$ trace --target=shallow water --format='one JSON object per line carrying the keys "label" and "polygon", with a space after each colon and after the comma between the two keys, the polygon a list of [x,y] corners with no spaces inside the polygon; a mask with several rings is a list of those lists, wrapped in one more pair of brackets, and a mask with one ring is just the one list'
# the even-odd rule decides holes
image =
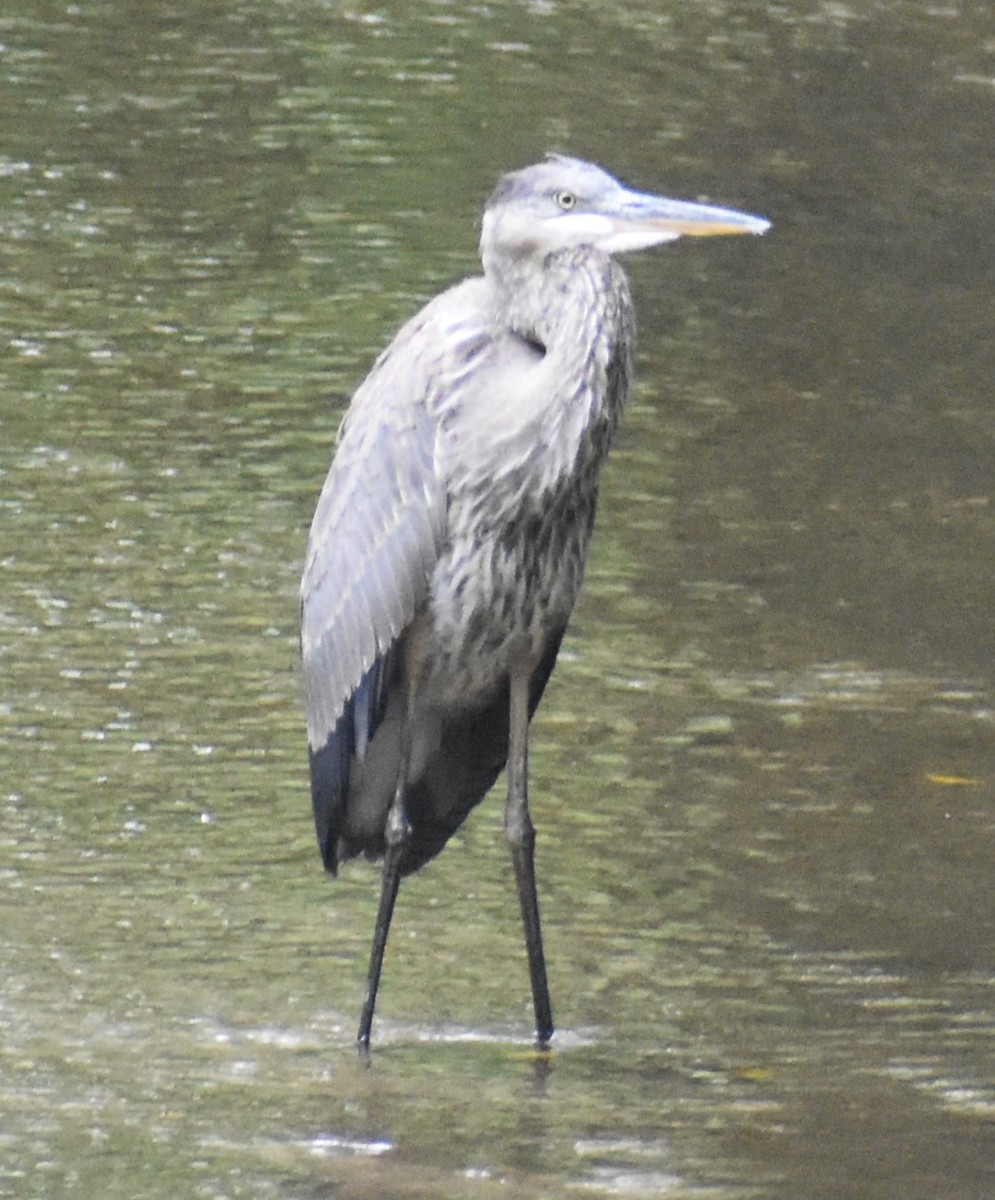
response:
{"label": "shallow water", "polygon": [[[0,1196],[686,1196],[985,1198],[995,1191],[992,455],[990,214],[992,59],[987,14],[969,6],[493,4],[464,12],[444,3],[343,9],[319,3],[8,5],[0,22],[0,246],[0,764]],[[379,877],[361,863],[326,881],[312,840],[297,670],[296,593],[306,531],[343,403],[392,329],[430,293],[475,268],[474,220],[496,174],[557,147],[594,158],[639,187],[707,197],[771,217],[768,238],[673,246],[631,261],[642,331],[639,386],[607,474],[588,585],[534,731],[533,782],[541,892],[558,1034],[549,1060],[531,1053],[527,974],[495,794],[441,857],[402,889],[368,1068],[352,1048]]]}

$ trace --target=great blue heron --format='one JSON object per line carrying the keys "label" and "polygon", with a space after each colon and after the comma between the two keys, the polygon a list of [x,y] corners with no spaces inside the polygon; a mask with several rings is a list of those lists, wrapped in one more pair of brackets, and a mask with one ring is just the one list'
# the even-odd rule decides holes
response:
{"label": "great blue heron", "polygon": [[351,856],[384,857],[383,878],[357,1041],[368,1046],[383,956],[400,880],[437,854],[508,764],[505,825],[520,897],[539,1045],[546,1045],[553,1031],[534,874],[534,832],[527,797],[527,727],[543,693],[579,591],[595,514],[599,475],[623,407],[632,373],[634,314],[627,277],[611,256],[687,236],[764,233],[769,222],[755,216],[631,191],[596,165],[558,155],[502,177],[485,208],[480,245],[484,274],[443,291],[403,327],[352,398],[313,520],[302,584],[302,647],[314,816],[324,865],[330,873]]}

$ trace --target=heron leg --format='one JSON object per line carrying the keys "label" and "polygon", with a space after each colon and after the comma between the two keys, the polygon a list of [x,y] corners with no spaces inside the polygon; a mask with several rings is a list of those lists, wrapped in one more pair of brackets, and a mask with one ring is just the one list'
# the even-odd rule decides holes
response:
{"label": "heron leg", "polygon": [[385,847],[383,873],[380,898],[371,950],[366,989],[357,1037],[358,1046],[364,1050],[369,1048],[372,1021],[387,940],[400,882],[400,868],[405,849],[410,839],[410,826],[407,815],[405,800],[410,752],[410,740],[406,733],[403,738],[402,750],[394,796],[389,809],[385,829]]}
{"label": "heron leg", "polygon": [[546,1046],[554,1031],[542,939],[534,865],[535,829],[529,813],[527,782],[528,756],[527,750],[529,715],[529,675],[525,672],[514,672],[510,680],[510,726],[508,768],[508,795],[505,816],[505,829],[515,873],[522,914],[535,1013],[538,1046]]}

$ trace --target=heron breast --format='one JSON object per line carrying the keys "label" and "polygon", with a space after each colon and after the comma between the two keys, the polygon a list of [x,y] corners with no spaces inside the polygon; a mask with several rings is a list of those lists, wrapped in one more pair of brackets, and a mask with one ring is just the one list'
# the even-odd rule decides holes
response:
{"label": "heron breast", "polygon": [[457,524],[432,579],[429,610],[432,645],[429,658],[433,689],[438,692],[442,703],[464,705],[493,691],[524,656],[533,665],[539,661],[551,635],[562,630],[579,594],[594,513],[594,493],[584,496],[571,489],[570,494],[544,498],[547,503],[524,506],[498,522],[474,521]]}

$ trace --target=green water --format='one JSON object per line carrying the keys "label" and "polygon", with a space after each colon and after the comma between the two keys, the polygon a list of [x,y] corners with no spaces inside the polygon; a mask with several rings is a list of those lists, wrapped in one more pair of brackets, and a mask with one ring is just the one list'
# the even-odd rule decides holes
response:
{"label": "green water", "polygon": [[[0,1117],[2,1197],[567,1197],[586,1195],[980,1200],[995,1191],[992,455],[990,217],[993,50],[984,6],[522,3],[341,5],[329,3],[32,3],[9,3],[0,18]],[[669,247],[631,262],[642,330],[639,385],[607,475],[588,585],[534,731],[533,786],[542,902],[558,1035],[550,1062],[529,1053],[531,1004],[497,790],[438,861],[402,888],[368,1068],[352,1048],[379,878],[361,862],[324,879],[311,830],[297,664],[297,588],[306,532],[343,404],[392,330],[433,291],[475,268],[475,220],[496,175],[553,147],[593,157],[638,187],[712,199],[771,217],[767,239]]]}

